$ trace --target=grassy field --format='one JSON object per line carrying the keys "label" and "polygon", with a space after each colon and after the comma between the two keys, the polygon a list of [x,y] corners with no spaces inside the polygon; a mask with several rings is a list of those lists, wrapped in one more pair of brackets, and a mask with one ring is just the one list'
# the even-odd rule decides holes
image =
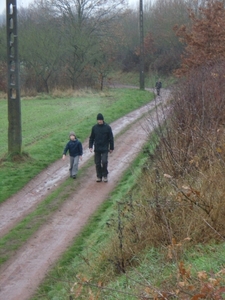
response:
{"label": "grassy field", "polygon": [[32,99],[22,98],[21,103],[22,117],[23,159],[18,159],[18,161],[11,161],[7,156],[7,101],[3,99],[0,102],[1,136],[0,134],[0,165],[1,169],[0,178],[0,203],[19,190],[31,179],[51,163],[61,158],[63,149],[68,139],[68,132],[75,131],[82,143],[89,136],[91,128],[96,122],[96,116],[100,111],[105,117],[105,121],[109,123],[150,101],[154,96],[146,91],[123,89],[114,89],[101,93],[89,93],[91,92],[76,93],[72,96],[59,98],[60,97],[40,96]]}
{"label": "grassy field", "polygon": [[[121,84],[128,85],[139,86],[140,77],[139,73],[135,72],[115,72],[115,71],[109,76],[114,84]],[[167,88],[173,85],[177,80],[174,76],[164,77],[165,76],[159,76],[159,75],[152,72],[148,72],[150,73],[145,73],[145,88],[153,88],[154,90],[156,82],[159,78],[160,77],[162,84],[163,88]]]}

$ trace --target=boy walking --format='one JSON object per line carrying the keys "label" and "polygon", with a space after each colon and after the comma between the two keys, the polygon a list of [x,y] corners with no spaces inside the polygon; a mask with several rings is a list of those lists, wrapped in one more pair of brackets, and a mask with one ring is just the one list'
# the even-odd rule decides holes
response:
{"label": "boy walking", "polygon": [[82,143],[77,139],[75,134],[74,132],[70,132],[69,137],[70,140],[66,145],[63,152],[63,156],[62,159],[65,160],[66,155],[67,151],[69,151],[70,159],[70,170],[69,168],[70,173],[70,177],[74,179],[76,178],[78,170],[79,159],[82,160],[83,150]]}

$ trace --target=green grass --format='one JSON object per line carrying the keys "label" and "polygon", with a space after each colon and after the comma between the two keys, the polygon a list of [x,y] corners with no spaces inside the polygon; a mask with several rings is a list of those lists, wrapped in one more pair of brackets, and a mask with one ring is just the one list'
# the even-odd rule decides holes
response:
{"label": "green grass", "polygon": [[13,161],[7,157],[7,133],[8,129],[7,116],[7,100],[0,100],[0,117],[1,121],[0,150],[0,165],[1,169],[0,176],[0,203],[4,201],[19,190],[31,179],[50,164],[61,158],[62,152],[65,145],[68,140],[68,132],[74,130],[82,143],[89,136],[91,128],[96,122],[96,116],[99,111],[103,114],[107,123],[110,123],[137,108],[149,102],[154,97],[150,93],[146,91],[123,89],[113,89],[103,93],[97,94],[90,94],[76,95],[70,98],[53,98],[49,96],[30,99],[21,99],[23,151],[26,155],[24,155],[22,160]]}
{"label": "green grass", "polygon": [[[112,82],[119,84],[121,84],[135,86],[139,87],[140,76],[139,72],[124,72],[118,71],[120,72],[114,72],[109,76],[112,78]],[[159,78],[160,78],[162,82],[163,88],[167,88],[175,83],[178,80],[173,76],[166,77],[164,76],[160,76],[152,72],[148,72],[150,73],[145,73],[145,88],[155,88],[155,84]]]}
{"label": "green grass", "polygon": [[[126,275],[122,275],[111,281],[109,285],[108,284],[104,293],[105,296],[99,299],[115,300],[113,299],[128,300],[136,300],[140,298],[134,295],[142,295],[145,291],[155,289],[160,291],[167,290],[173,291],[180,288],[177,286],[178,266],[177,262],[166,260],[164,252],[159,249],[154,248],[150,248],[140,255],[140,265],[129,270]],[[200,253],[198,250],[198,245],[186,251],[182,259],[186,268],[190,267],[192,277],[190,280],[190,287],[192,280],[201,281],[197,277],[197,273],[204,270],[210,277],[219,271],[224,268],[225,260],[225,244],[218,245],[205,245]],[[184,299],[182,298],[170,298],[173,299]],[[180,282],[183,280],[180,277]],[[57,299],[63,299],[62,297]],[[191,293],[191,288],[189,292]],[[114,292],[109,292],[110,290]],[[154,299],[150,297],[149,299]]]}

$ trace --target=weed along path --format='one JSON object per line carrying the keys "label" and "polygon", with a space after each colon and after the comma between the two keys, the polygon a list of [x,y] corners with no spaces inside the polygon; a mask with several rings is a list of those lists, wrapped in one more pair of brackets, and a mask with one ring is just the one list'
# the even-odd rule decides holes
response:
{"label": "weed along path", "polygon": [[[40,228],[35,233],[0,269],[0,300],[25,300],[30,298],[35,291],[49,269],[68,247],[84,225],[99,205],[103,202],[118,183],[122,174],[129,166],[133,159],[137,156],[147,139],[149,132],[153,130],[154,125],[148,120],[151,114],[151,120],[164,118],[164,115],[159,113],[156,117],[155,105],[166,102],[169,97],[169,91],[164,90],[161,97],[149,104],[131,113],[111,124],[115,137],[115,149],[113,153],[109,155],[109,182],[96,183],[95,166],[88,167],[74,182],[71,178],[71,184],[76,183],[75,193],[71,193],[58,210],[49,217],[47,222]],[[0,206],[0,236],[3,236],[30,212],[48,195],[68,177],[68,164],[59,160],[36,177],[18,193],[9,199]],[[84,149],[84,153],[83,160],[80,165],[80,169],[94,155],[89,152],[87,141],[83,143]]]}

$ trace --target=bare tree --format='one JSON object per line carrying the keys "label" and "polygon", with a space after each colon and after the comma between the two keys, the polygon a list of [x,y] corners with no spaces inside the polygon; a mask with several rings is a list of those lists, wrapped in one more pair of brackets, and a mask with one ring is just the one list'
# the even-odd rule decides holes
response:
{"label": "bare tree", "polygon": [[59,63],[62,52],[63,45],[62,44],[62,37],[58,32],[60,21],[52,16],[49,11],[39,7],[40,8],[31,8],[24,12],[20,16],[20,29],[21,35],[20,52],[20,56],[22,64],[21,69],[23,79],[27,86],[35,86],[38,92],[49,92],[49,80],[59,68]]}
{"label": "bare tree", "polygon": [[182,63],[181,67],[177,72],[178,75],[184,74],[188,72],[193,69],[206,65],[210,65],[214,64],[219,61],[225,61],[225,47],[224,43],[225,35],[225,11],[224,4],[220,1],[211,1],[213,2],[208,2],[206,6],[199,8],[199,13],[197,16],[191,9],[190,14],[190,18],[192,22],[192,28],[187,28],[186,26],[176,27],[177,33],[181,40],[186,46],[184,55],[182,57]]}
{"label": "bare tree", "polygon": [[96,61],[96,54],[99,53],[101,57],[102,55],[101,51],[102,47],[97,47],[104,42],[105,36],[107,36],[110,26],[117,16],[123,9],[125,2],[124,0],[118,0],[114,1],[108,0],[70,0],[72,1],[64,0],[54,0],[48,1],[46,0],[46,3],[51,4],[52,9],[57,16],[61,16],[62,20],[61,32],[64,38],[63,42],[65,51],[63,57],[64,65],[66,66],[65,71],[70,81],[73,88],[76,86],[78,78],[82,75],[86,68]]}
{"label": "bare tree", "polygon": [[189,22],[187,6],[184,0],[159,0],[153,4],[145,14],[146,18],[145,23],[145,31],[147,35],[151,34],[153,42],[154,50],[154,54],[149,62],[149,69],[157,73],[170,74],[175,68],[179,67],[180,57],[184,47],[180,42],[178,38],[173,30],[174,24],[188,24]]}

